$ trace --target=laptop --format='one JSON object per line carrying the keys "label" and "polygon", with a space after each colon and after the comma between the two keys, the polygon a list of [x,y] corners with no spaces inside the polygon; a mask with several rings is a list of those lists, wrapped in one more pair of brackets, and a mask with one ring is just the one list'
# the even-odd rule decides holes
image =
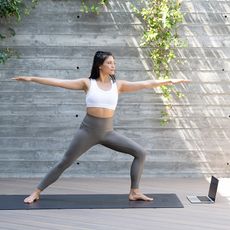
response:
{"label": "laptop", "polygon": [[200,196],[188,195],[187,198],[191,203],[205,203],[209,204],[210,202],[210,204],[215,202],[217,190],[219,180],[213,176],[212,176],[209,188],[208,196]]}

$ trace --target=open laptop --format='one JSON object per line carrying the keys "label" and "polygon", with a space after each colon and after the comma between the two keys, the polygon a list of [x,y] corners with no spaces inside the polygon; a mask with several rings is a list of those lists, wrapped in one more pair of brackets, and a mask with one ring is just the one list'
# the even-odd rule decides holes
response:
{"label": "open laptop", "polygon": [[200,196],[188,195],[187,198],[191,203],[214,203],[216,198],[217,189],[219,180],[213,176],[212,176],[209,188],[208,196]]}

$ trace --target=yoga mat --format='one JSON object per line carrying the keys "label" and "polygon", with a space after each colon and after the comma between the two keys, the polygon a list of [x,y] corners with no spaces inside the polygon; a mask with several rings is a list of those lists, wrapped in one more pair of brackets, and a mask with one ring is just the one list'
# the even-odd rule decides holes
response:
{"label": "yoga mat", "polygon": [[78,195],[62,194],[60,195],[41,195],[40,200],[37,201],[31,204],[24,204],[23,200],[27,196],[23,195],[0,195],[0,210],[9,210],[48,209],[114,209],[137,208],[183,208],[183,206],[176,194],[147,194],[155,199],[152,201],[128,201],[128,194],[82,194]]}

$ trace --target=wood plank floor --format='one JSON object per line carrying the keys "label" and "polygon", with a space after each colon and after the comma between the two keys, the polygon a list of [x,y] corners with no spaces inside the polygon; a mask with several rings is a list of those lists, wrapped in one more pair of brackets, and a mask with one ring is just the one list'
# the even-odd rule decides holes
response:
{"label": "wood plank floor", "polygon": [[[148,193],[176,193],[184,205],[184,209],[133,209],[79,210],[18,210],[8,211],[0,210],[0,229],[9,230],[30,230],[39,229],[57,230],[61,229],[70,230],[82,229],[87,230],[120,230],[129,229],[146,230],[151,229],[170,230],[205,230],[203,229],[216,230],[229,229],[230,213],[230,178],[226,179],[222,178],[219,185],[217,199],[216,203],[211,205],[199,204],[193,205],[188,202],[186,198],[188,194],[206,195],[208,190],[209,182],[204,178],[143,178],[141,185],[143,192]],[[129,183],[129,178],[97,178],[65,178],[61,179],[44,191],[44,194],[77,194],[118,193],[128,193]],[[0,194],[27,194],[39,181],[39,179],[0,179]]]}

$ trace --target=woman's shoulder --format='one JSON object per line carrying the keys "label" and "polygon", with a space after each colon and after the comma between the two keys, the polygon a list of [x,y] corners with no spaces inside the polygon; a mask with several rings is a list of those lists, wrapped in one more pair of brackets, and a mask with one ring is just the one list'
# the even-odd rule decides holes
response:
{"label": "woman's shoulder", "polygon": [[81,79],[83,80],[87,90],[89,89],[90,85],[90,80],[92,79],[86,78]]}
{"label": "woman's shoulder", "polygon": [[123,82],[123,80],[116,80],[116,83],[117,87],[119,93]]}
{"label": "woman's shoulder", "polygon": [[120,87],[126,82],[128,81],[124,80],[116,80],[117,86]]}
{"label": "woman's shoulder", "polygon": [[82,85],[82,89],[83,87],[86,92],[89,88],[90,86],[90,79],[86,77],[82,77],[84,78],[79,78],[75,80],[80,83]]}

